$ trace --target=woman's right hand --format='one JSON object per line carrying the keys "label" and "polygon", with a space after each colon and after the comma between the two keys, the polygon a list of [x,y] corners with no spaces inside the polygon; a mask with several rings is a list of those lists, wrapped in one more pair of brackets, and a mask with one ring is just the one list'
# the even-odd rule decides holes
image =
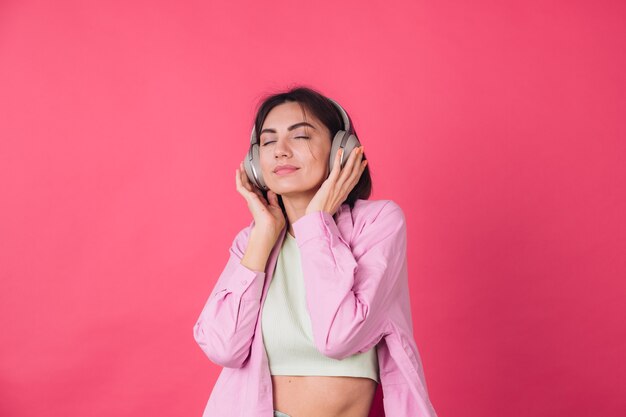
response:
{"label": "woman's right hand", "polygon": [[255,223],[254,228],[268,235],[268,239],[272,238],[271,242],[272,246],[277,239],[285,225],[286,221],[281,208],[279,204],[277,195],[271,190],[267,191],[268,201],[264,197],[262,191],[250,182],[243,165],[243,160],[236,172],[236,183],[237,191],[244,197],[253,216]]}

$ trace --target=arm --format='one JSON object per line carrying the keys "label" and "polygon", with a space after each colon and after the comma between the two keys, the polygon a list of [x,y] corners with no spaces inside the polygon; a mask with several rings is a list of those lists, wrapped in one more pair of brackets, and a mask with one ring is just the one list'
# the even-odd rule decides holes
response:
{"label": "arm", "polygon": [[264,268],[271,250],[263,236],[254,231],[252,224],[238,233],[229,250],[229,259],[217,281],[193,329],[194,338],[209,359],[220,366],[235,368],[241,367],[248,357],[256,323],[260,308],[260,302],[265,276]]}
{"label": "arm", "polygon": [[406,231],[405,218],[401,208],[390,199],[382,208],[375,218],[363,227],[362,232],[354,240],[355,253],[361,254],[356,258],[349,245],[343,238],[332,216],[324,211],[311,212],[293,223],[296,239],[301,252],[302,269],[305,282],[307,307],[311,318],[314,340],[318,350],[325,355],[336,359],[340,359],[369,349],[387,333],[389,305],[394,303],[406,277]]}

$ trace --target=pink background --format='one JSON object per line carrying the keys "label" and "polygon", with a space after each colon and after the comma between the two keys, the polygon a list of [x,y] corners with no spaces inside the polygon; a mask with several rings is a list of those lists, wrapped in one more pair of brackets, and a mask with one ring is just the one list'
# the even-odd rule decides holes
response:
{"label": "pink background", "polygon": [[[263,94],[304,83],[339,101],[351,115],[370,161],[375,199],[393,199],[403,207],[408,221],[410,281],[415,330],[432,401],[440,417],[626,416],[626,260],[626,126],[625,76],[626,7],[622,1],[551,2],[451,1],[320,2],[30,1],[0,0],[0,416],[200,416],[221,368],[209,362],[193,339],[192,327],[227,258],[234,234],[252,220],[244,200],[235,190],[234,170],[246,152],[256,104]],[[370,415],[382,415],[377,402]]]}

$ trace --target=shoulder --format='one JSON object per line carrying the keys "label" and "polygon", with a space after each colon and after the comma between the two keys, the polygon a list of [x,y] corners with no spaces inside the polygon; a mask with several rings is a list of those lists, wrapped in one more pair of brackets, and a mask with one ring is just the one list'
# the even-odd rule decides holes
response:
{"label": "shoulder", "polygon": [[389,199],[371,200],[357,199],[352,210],[352,216],[354,224],[361,223],[372,223],[375,221],[385,219],[385,220],[400,221],[405,224],[405,217],[402,208],[394,201]]}
{"label": "shoulder", "polygon": [[357,200],[351,212],[352,216],[353,226],[350,243],[354,256],[362,256],[365,252],[381,254],[394,259],[400,259],[404,256],[407,240],[407,230],[405,218],[402,208],[393,200]]}
{"label": "shoulder", "polygon": [[401,207],[395,201],[387,199],[383,200],[364,200],[360,199],[355,202],[351,212],[353,226],[351,240],[355,245],[358,242],[391,238],[405,237],[406,231],[406,221],[404,213]]}

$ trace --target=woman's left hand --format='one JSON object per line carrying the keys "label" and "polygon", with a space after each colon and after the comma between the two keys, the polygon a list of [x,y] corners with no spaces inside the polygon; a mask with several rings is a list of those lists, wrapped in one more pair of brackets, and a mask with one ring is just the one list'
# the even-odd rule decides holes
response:
{"label": "woman's left hand", "polygon": [[305,214],[315,211],[325,211],[333,215],[345,200],[354,187],[358,183],[359,179],[367,164],[367,160],[362,160],[363,150],[363,146],[359,146],[353,150],[344,167],[340,167],[340,155],[341,148],[337,153],[333,164],[333,168],[329,175],[308,205]]}

